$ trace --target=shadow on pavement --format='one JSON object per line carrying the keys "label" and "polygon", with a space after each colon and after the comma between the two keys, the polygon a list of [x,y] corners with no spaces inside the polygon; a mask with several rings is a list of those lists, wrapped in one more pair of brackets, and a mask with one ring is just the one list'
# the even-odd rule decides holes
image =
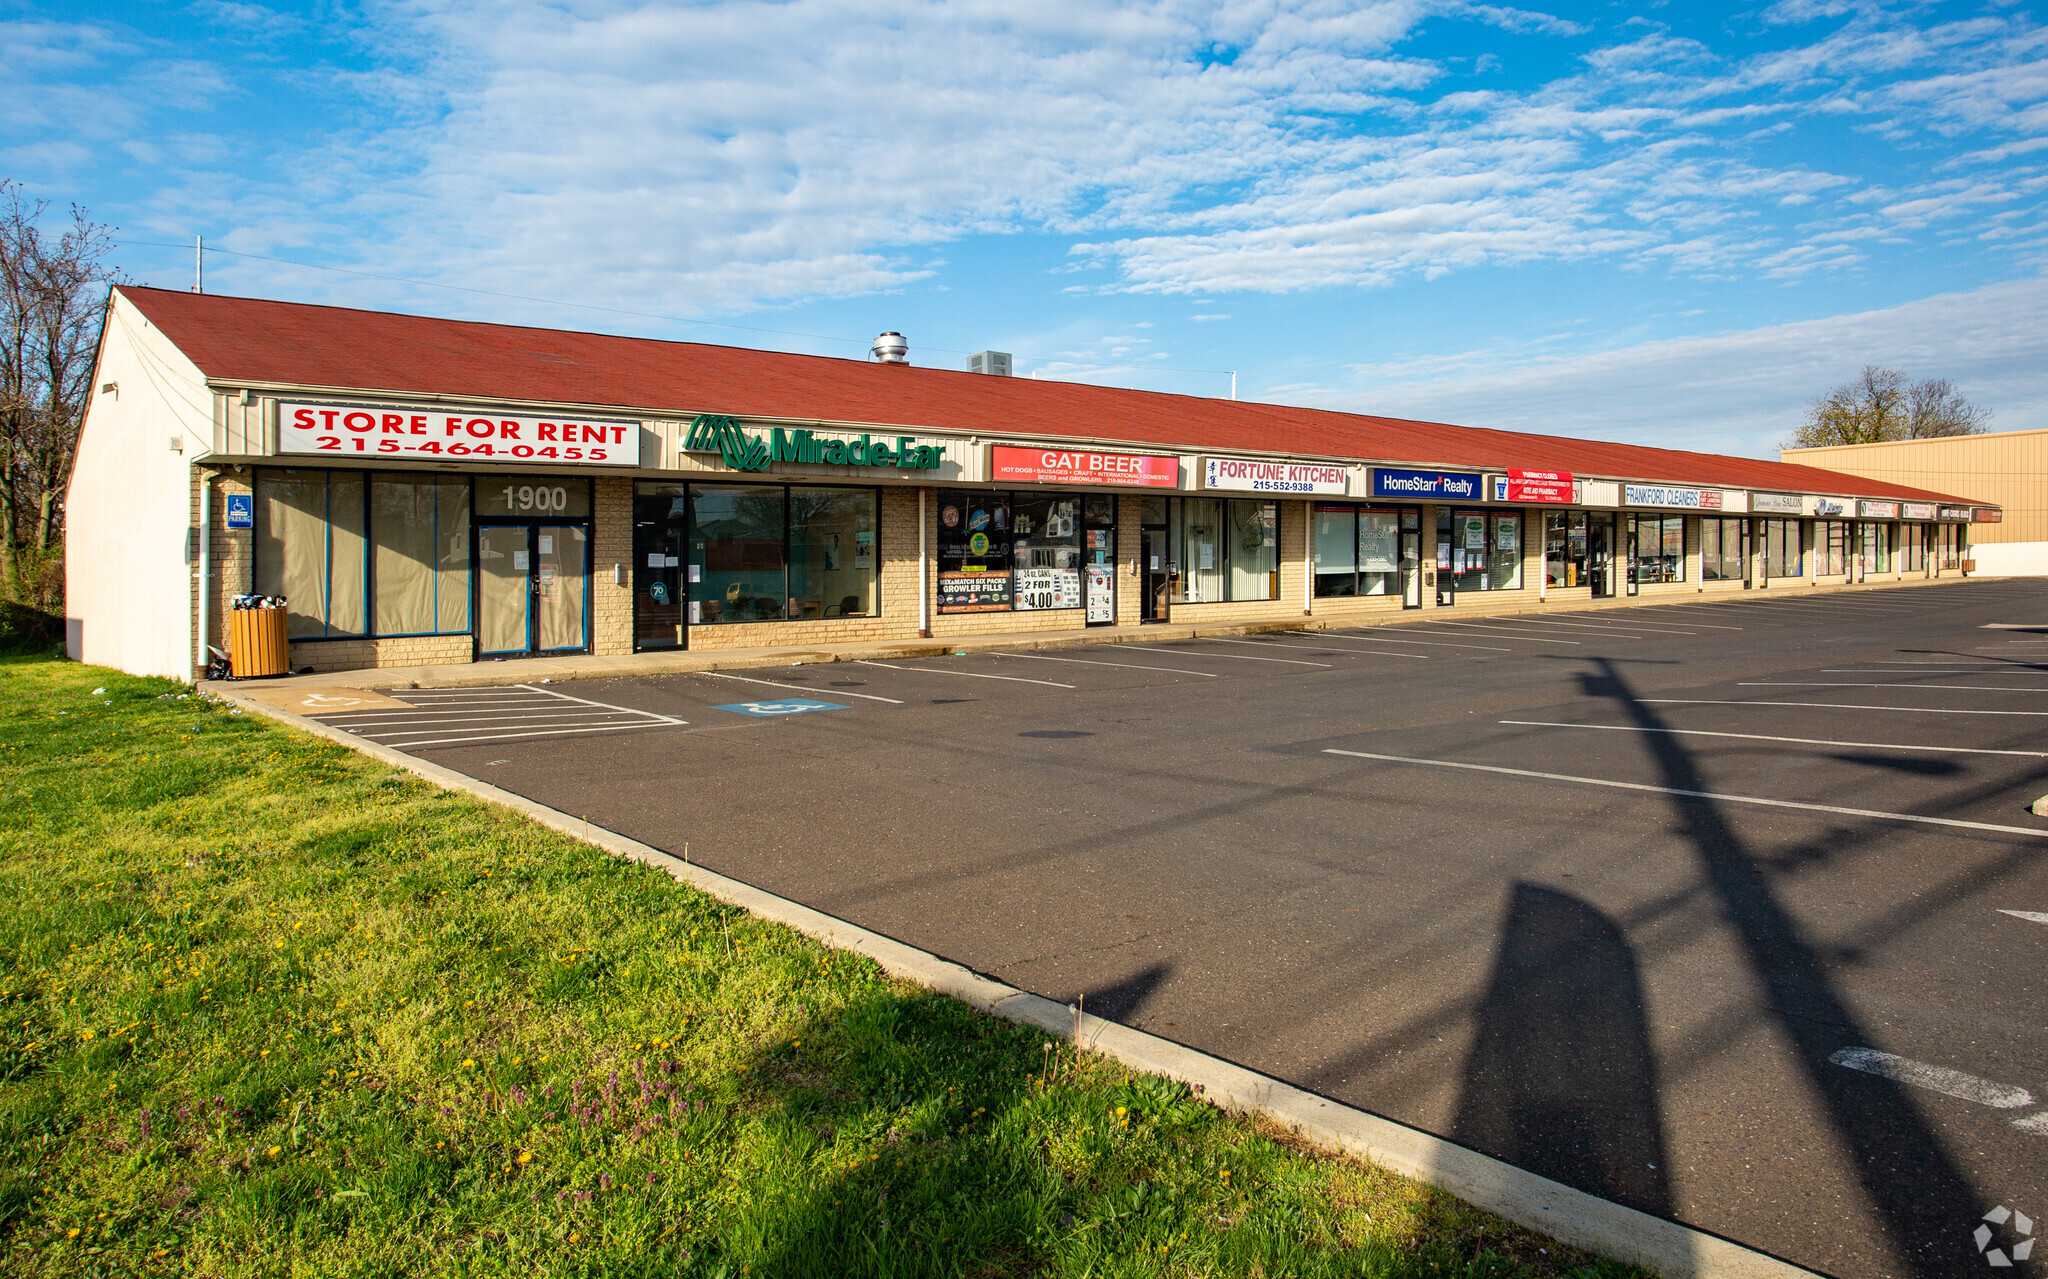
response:
{"label": "shadow on pavement", "polygon": [[[1982,1265],[1970,1247],[1969,1227],[1984,1209],[1979,1196],[1900,1083],[1832,1065],[1830,1055],[1846,1047],[1882,1047],[1881,1037],[1863,1026],[1836,990],[1826,962],[1774,893],[1766,868],[1729,823],[1716,802],[1700,793],[1711,789],[1677,736],[1666,731],[1642,735],[1664,785],[1678,792],[1667,799],[1732,932],[1764,990],[1767,1005],[1762,1011],[1795,1049],[1807,1085],[1845,1152],[1906,1274],[1931,1277],[1964,1274]],[[1640,702],[1614,663],[1595,658],[1599,673],[1581,676],[1587,696],[1610,699],[1636,726],[1668,728],[1653,708]]]}
{"label": "shadow on pavement", "polygon": [[1456,1140],[1526,1169],[1644,1211],[1669,1216],[1671,1206],[1656,1082],[1637,962],[1620,928],[1592,906],[1564,892],[1519,882],[1512,893],[1487,993],[1475,1013],[1476,1028],[1452,1135]]}

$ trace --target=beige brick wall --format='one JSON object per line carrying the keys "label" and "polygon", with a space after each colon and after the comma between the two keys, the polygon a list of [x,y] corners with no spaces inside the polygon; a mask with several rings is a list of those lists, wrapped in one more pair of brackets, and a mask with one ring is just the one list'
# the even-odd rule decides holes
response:
{"label": "beige brick wall", "polygon": [[633,592],[632,583],[633,517],[633,480],[628,476],[600,476],[594,483],[591,541],[591,651],[598,655],[621,655],[633,652]]}

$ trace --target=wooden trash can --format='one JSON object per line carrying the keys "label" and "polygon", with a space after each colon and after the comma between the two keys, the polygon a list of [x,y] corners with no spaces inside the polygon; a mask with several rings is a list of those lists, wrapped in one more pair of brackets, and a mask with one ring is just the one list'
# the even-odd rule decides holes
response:
{"label": "wooden trash can", "polygon": [[285,608],[231,609],[229,638],[230,678],[240,679],[288,674],[291,668]]}

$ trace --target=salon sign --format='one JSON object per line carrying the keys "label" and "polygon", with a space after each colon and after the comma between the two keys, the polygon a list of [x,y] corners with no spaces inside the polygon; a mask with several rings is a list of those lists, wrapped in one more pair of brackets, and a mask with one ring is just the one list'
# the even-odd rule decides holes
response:
{"label": "salon sign", "polygon": [[279,404],[278,452],[332,458],[379,458],[424,461],[476,460],[534,464],[557,468],[591,466],[637,466],[639,462],[639,421],[514,414],[473,409],[458,411],[387,405],[354,405],[284,401]]}

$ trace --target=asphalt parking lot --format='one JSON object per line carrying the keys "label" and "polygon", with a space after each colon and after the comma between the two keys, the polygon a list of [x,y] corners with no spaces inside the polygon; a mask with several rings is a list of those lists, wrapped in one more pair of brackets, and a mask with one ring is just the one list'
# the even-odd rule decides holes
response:
{"label": "asphalt parking lot", "polygon": [[500,689],[392,693],[421,709],[327,719],[697,861],[1001,978],[1450,1138],[1571,1184],[1840,1276],[1961,1275],[2020,1240],[2012,1217],[1981,1247],[1973,1232],[1997,1205],[2048,1217],[2048,821],[2026,810],[2048,787],[2048,584],[1999,581],[1493,619],[1450,614],[1383,628],[575,683],[577,705]]}

